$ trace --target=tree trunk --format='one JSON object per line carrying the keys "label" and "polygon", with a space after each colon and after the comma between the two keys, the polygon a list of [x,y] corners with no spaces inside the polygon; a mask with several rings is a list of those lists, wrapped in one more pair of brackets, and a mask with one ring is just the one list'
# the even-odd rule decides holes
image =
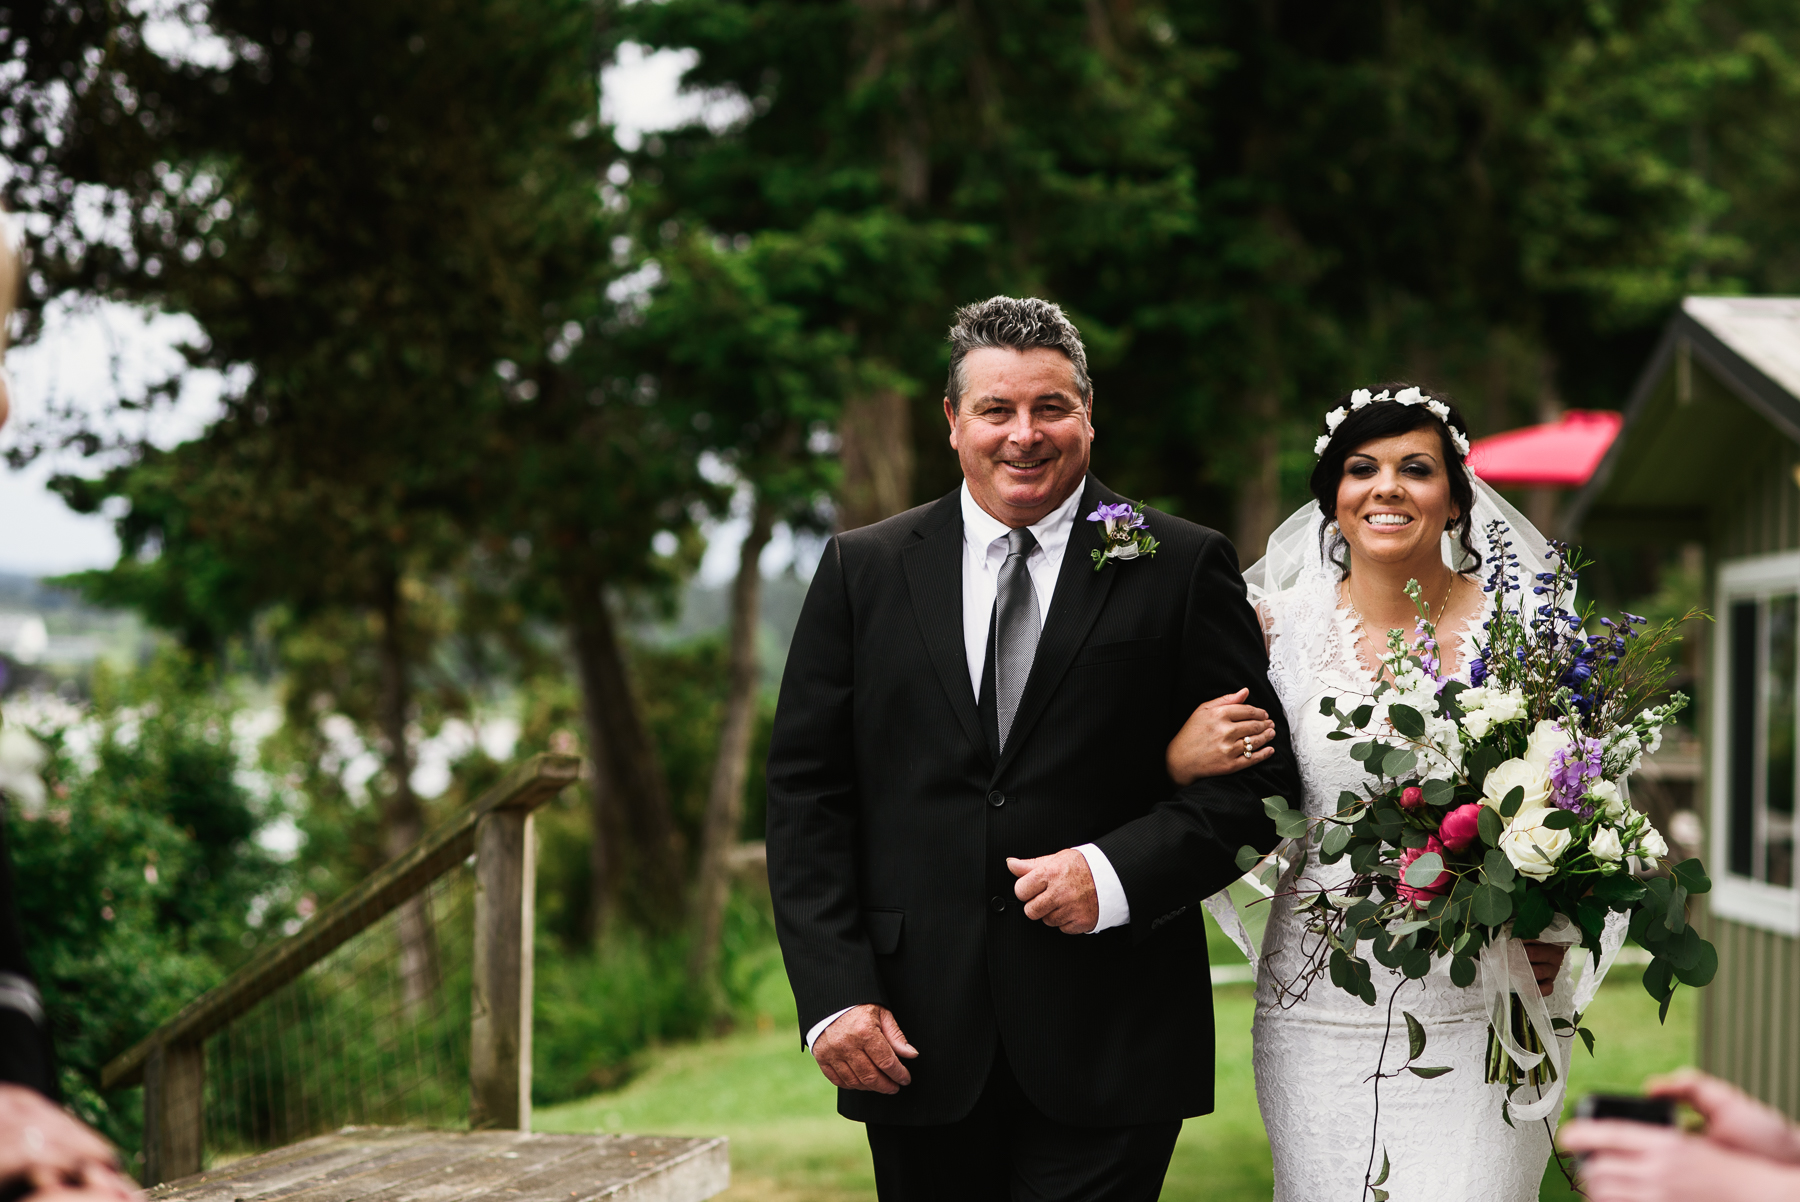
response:
{"label": "tree trunk", "polygon": [[840,498],[839,526],[846,530],[864,526],[906,510],[909,506],[915,469],[907,398],[894,389],[883,389],[847,400],[839,423],[840,451],[844,475]]}
{"label": "tree trunk", "polygon": [[[615,847],[602,848],[598,861],[606,868],[605,888],[616,894],[622,883],[620,869],[626,869],[651,924],[667,929],[680,924],[683,897],[682,870],[665,778],[632,692],[612,618],[604,598],[599,573],[576,568],[565,574],[563,584],[589,736],[601,783],[593,792],[599,820],[594,836]],[[611,824],[629,837],[630,856],[622,856],[616,838],[608,838]],[[613,825],[615,809],[620,820]]]}
{"label": "tree trunk", "polygon": [[[382,811],[383,852],[390,861],[405,853],[424,833],[424,813],[410,785],[411,761],[407,730],[410,706],[410,684],[404,634],[404,603],[398,571],[389,573],[382,582],[378,602],[381,629],[378,648],[381,678],[379,717],[386,770],[392,784]],[[434,927],[423,897],[414,896],[399,907],[400,967],[405,1001],[409,1007],[426,999],[439,980],[439,960]]]}
{"label": "tree trunk", "polygon": [[718,748],[705,811],[695,893],[695,940],[690,953],[689,980],[696,989],[706,988],[716,963],[729,887],[729,853],[737,841],[760,686],[757,641],[760,617],[760,556],[770,537],[773,521],[773,506],[759,498],[754,508],[751,528],[743,543],[731,603],[728,689]]}
{"label": "tree trunk", "polygon": [[1280,520],[1279,437],[1280,412],[1279,399],[1272,383],[1266,383],[1252,390],[1246,407],[1255,424],[1245,442],[1251,459],[1240,482],[1237,496],[1235,544],[1242,565],[1247,567],[1265,554],[1269,537]]}

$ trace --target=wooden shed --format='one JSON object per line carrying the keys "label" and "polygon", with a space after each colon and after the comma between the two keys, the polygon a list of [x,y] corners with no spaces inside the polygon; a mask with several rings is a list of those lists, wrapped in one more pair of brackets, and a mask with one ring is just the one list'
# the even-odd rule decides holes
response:
{"label": "wooden shed", "polygon": [[1690,297],[1683,302],[1629,399],[1623,429],[1589,484],[1573,499],[1568,523],[1583,543],[1650,542],[1704,547],[1705,576],[1712,615],[1697,700],[1703,748],[1697,805],[1705,826],[1706,861],[1715,884],[1701,922],[1720,952],[1720,974],[1700,996],[1699,1065],[1800,1118],[1800,889],[1796,888],[1794,804],[1800,783],[1800,488],[1800,298]]}

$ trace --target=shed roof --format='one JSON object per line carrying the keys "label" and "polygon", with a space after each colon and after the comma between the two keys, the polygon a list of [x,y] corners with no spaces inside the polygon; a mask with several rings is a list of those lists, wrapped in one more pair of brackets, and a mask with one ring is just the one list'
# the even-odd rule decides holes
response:
{"label": "shed roof", "polygon": [[1623,428],[1592,477],[1571,503],[1568,523],[1586,538],[1614,535],[1676,539],[1702,538],[1710,508],[1719,501],[1718,483],[1740,474],[1742,449],[1775,435],[1800,444],[1800,297],[1688,297],[1671,320],[1627,403]]}

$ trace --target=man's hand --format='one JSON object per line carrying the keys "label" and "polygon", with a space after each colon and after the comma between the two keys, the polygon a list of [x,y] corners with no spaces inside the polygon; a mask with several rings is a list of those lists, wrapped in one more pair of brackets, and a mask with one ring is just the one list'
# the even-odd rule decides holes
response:
{"label": "man's hand", "polygon": [[1564,1150],[1589,1154],[1579,1173],[1590,1202],[1689,1202],[1696,1198],[1712,1202],[1763,1202],[1800,1196],[1800,1168],[1777,1164],[1671,1128],[1616,1120],[1573,1121],[1559,1133],[1557,1142]]}
{"label": "man's hand", "polygon": [[812,1052],[825,1077],[840,1088],[894,1094],[912,1079],[902,1060],[916,1058],[919,1052],[909,1043],[890,1010],[876,1005],[862,1004],[847,1011],[830,1024],[813,1043]]}
{"label": "man's hand", "polygon": [[1094,881],[1085,856],[1078,850],[1066,849],[1053,855],[1029,859],[1007,858],[1007,868],[1019,878],[1015,883],[1015,896],[1025,904],[1024,911],[1027,918],[1043,922],[1068,934],[1084,934],[1093,931],[1099,920],[1099,901]]}
{"label": "man's hand", "polygon": [[10,1084],[0,1084],[0,1181],[24,1177],[40,1190],[77,1186],[125,1200],[136,1196],[135,1188],[119,1173],[116,1154],[104,1139],[32,1089]]}

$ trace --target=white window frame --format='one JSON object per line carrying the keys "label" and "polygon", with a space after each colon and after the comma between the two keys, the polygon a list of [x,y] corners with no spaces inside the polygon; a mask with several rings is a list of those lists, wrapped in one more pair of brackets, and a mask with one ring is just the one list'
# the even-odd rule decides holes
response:
{"label": "white window frame", "polygon": [[1714,614],[1718,626],[1714,637],[1710,758],[1711,828],[1709,866],[1714,881],[1709,908],[1718,916],[1787,935],[1800,935],[1800,888],[1778,886],[1734,874],[1729,870],[1730,740],[1730,637],[1728,627],[1731,602],[1800,591],[1800,552],[1727,561],[1721,565],[1717,579]]}

